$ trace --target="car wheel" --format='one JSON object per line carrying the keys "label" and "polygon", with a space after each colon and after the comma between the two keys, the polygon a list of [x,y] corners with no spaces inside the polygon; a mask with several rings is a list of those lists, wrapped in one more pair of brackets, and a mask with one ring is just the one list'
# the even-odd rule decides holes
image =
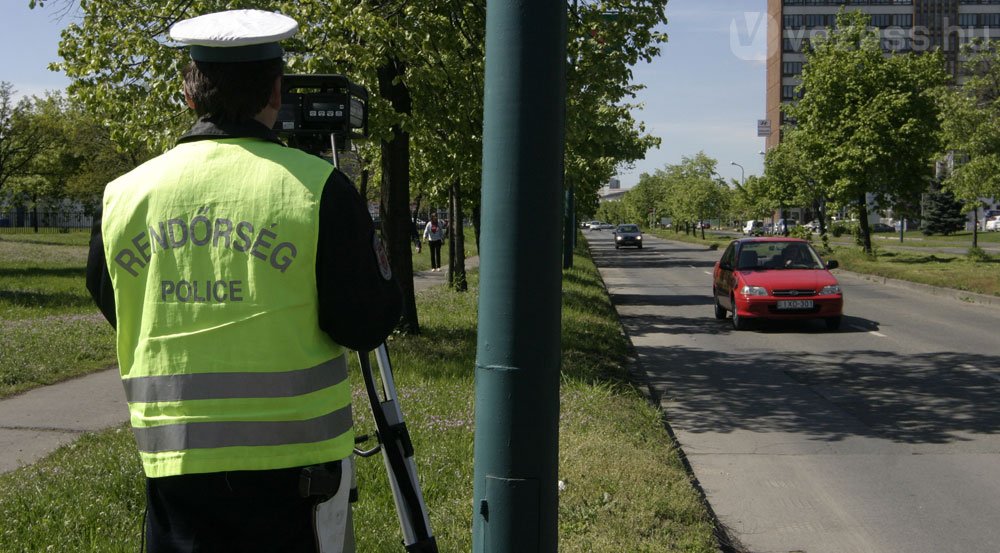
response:
{"label": "car wheel", "polygon": [[715,311],[714,313],[716,319],[722,320],[726,318],[726,311],[719,303],[718,299],[713,290],[714,304]]}
{"label": "car wheel", "polygon": [[737,311],[735,299],[734,298],[733,303],[734,310],[732,316],[732,325],[735,330],[740,331],[748,329],[748,322],[746,318],[740,316]]}
{"label": "car wheel", "polygon": [[642,249],[643,245],[642,247],[642,244],[640,244],[636,247],[639,249]]}
{"label": "car wheel", "polygon": [[837,330],[841,327],[842,316],[837,316],[835,317],[825,318],[826,329],[830,330]]}
{"label": "car wheel", "polygon": [[615,247],[616,250],[620,249],[620,246],[616,244]]}

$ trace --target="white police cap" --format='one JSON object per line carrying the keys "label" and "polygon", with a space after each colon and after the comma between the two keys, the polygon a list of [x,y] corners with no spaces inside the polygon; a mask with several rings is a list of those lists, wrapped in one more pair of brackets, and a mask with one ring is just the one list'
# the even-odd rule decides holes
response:
{"label": "white police cap", "polygon": [[177,22],[170,28],[170,36],[173,40],[191,46],[190,53],[192,59],[196,61],[213,62],[239,62],[256,61],[283,57],[283,51],[278,41],[292,36],[298,31],[298,24],[294,19],[278,13],[250,9],[246,10],[234,10],[212,13]]}

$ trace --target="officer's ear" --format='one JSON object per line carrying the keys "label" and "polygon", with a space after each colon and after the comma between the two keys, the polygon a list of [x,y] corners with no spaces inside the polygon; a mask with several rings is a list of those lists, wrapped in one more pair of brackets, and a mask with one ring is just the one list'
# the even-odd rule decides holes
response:
{"label": "officer's ear", "polygon": [[185,86],[183,90],[184,99],[188,107],[193,110],[196,110],[195,104],[193,99],[189,93],[186,86]]}

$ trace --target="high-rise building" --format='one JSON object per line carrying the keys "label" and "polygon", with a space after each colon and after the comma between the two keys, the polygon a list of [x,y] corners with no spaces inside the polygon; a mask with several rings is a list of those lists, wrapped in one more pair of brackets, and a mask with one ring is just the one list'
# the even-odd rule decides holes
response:
{"label": "high-rise building", "polygon": [[871,15],[871,25],[879,29],[886,52],[919,52],[939,48],[945,55],[947,70],[958,79],[961,45],[975,37],[1000,39],[1000,0],[768,0],[768,40],[766,108],[772,131],[767,140],[767,148],[772,147],[780,141],[783,118],[780,106],[795,99],[805,58],[803,51],[811,39],[834,25],[837,13],[841,8],[863,11]]}

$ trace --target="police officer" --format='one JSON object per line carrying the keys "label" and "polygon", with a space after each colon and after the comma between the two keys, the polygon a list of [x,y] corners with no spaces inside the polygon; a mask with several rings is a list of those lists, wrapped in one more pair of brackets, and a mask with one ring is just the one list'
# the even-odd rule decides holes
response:
{"label": "police officer", "polygon": [[184,70],[184,97],[200,118],[176,147],[110,183],[104,193],[102,218],[94,227],[87,272],[88,289],[117,333],[118,359],[136,440],[146,477],[147,509],[145,536],[150,552],[227,551],[318,552],[316,507],[344,488],[341,463],[353,449],[351,399],[344,350],[366,351],[379,346],[401,316],[401,298],[364,202],[346,176],[321,159],[282,145],[272,131],[281,104],[282,40],[297,32],[297,22],[279,14],[248,9],[204,15],[177,23],[171,30],[172,39],[190,46],[191,64]]}

